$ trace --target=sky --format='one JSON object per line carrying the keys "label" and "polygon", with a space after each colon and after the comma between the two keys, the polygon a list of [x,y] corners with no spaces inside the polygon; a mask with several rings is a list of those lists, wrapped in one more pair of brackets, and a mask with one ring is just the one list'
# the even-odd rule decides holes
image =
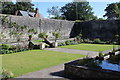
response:
{"label": "sky", "polygon": [[[34,8],[39,8],[39,13],[45,18],[47,18],[49,14],[47,12],[48,8],[50,8],[54,6],[58,6],[60,8],[64,6],[66,4],[73,1],[74,0],[32,0],[32,3],[35,4]],[[87,0],[92,8],[93,8],[94,15],[95,15],[99,18],[105,18],[103,16],[105,13],[105,11],[104,11],[107,6],[107,4],[109,4],[115,2],[119,2],[120,0]],[[23,1],[28,1],[26,0],[25,0]],[[79,0],[77,1],[82,1],[80,0]],[[14,1],[16,0],[12,0]],[[81,0],[83,1],[85,0]]]}
{"label": "sky", "polygon": [[[45,18],[49,17],[48,16],[47,9],[52,7],[53,6],[58,6],[60,8],[64,6],[64,5],[68,3],[69,2],[32,2],[35,4],[35,8],[39,8],[39,13]],[[99,18],[103,18],[103,16],[105,13],[105,11],[104,11],[107,6],[107,4],[111,3],[109,2],[91,2],[89,3],[90,5],[93,9],[92,11],[94,12],[94,16],[95,15]]]}

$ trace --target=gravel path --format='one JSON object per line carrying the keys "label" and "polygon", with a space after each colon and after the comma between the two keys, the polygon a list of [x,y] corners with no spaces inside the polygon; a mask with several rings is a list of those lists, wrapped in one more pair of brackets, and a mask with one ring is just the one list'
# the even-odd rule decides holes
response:
{"label": "gravel path", "polygon": [[55,51],[68,53],[76,54],[80,54],[87,55],[91,57],[94,57],[98,55],[98,52],[92,51],[79,50],[73,49],[61,48],[46,48],[45,50]]}

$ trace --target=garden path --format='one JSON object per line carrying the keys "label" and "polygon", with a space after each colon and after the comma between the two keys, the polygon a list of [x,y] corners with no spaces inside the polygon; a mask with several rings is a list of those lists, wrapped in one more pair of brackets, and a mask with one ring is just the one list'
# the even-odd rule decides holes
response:
{"label": "garden path", "polygon": [[64,64],[62,64],[48,68],[38,71],[34,72],[24,75],[17,77],[18,78],[63,78],[64,76],[63,69],[64,71]]}
{"label": "garden path", "polygon": [[77,54],[87,55],[91,57],[94,57],[98,55],[98,52],[94,51],[90,51],[82,50],[71,49],[65,48],[46,48],[45,50],[55,51],[68,53]]}

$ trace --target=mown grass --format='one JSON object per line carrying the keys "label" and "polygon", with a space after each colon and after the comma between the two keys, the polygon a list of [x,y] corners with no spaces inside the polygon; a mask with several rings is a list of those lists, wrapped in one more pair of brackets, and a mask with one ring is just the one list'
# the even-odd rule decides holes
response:
{"label": "mown grass", "polygon": [[106,51],[112,49],[114,47],[118,47],[118,45],[113,45],[99,44],[77,44],[79,45],[75,45],[61,46],[61,48],[77,49],[80,50],[95,51]]}
{"label": "mown grass", "polygon": [[44,40],[34,40],[33,42],[39,43],[43,41]]}
{"label": "mown grass", "polygon": [[74,54],[59,52],[52,51],[42,50],[32,50],[30,51],[26,51],[17,53],[9,54],[2,55],[2,62],[3,68],[4,68],[13,72],[14,73],[14,77],[20,76],[30,72],[32,72],[46,68],[60,64],[64,64],[62,63],[66,62],[76,59],[83,57],[85,56],[83,55],[78,54]]}

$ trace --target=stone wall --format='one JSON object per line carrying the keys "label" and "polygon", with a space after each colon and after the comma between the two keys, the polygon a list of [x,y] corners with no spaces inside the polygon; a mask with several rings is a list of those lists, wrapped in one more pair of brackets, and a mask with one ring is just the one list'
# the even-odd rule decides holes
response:
{"label": "stone wall", "polygon": [[73,28],[71,33],[71,37],[73,37],[77,35],[81,32],[82,33],[84,38],[93,38],[91,39],[97,38],[106,39],[110,39],[115,38],[113,37],[117,34],[120,34],[120,20],[101,20],[103,21],[98,20],[96,21],[92,21],[80,22],[76,22],[75,26]]}
{"label": "stone wall", "polygon": [[52,36],[52,32],[59,32],[63,35],[61,36],[65,36],[69,37],[70,35],[71,30],[75,23],[74,21],[59,20],[51,19],[45,19],[35,18],[27,17],[15,16],[11,16],[11,21],[16,22],[18,24],[22,26],[25,25],[30,26],[28,27],[36,29],[38,33],[42,32],[46,32],[49,36]]}
{"label": "stone wall", "polygon": [[102,69],[88,68],[90,67],[80,66],[74,65],[76,61],[77,64],[77,61],[80,61],[78,60],[76,60],[65,64],[64,68],[65,76],[69,78],[119,78],[120,74],[120,72],[110,70]]}
{"label": "stone wall", "polygon": [[[92,21],[78,22],[63,20],[48,19],[34,18],[29,17],[15,16],[11,16],[11,20],[12,22],[16,22],[18,24],[22,26],[25,25],[29,26],[30,28],[34,28],[38,33],[42,32],[46,32],[49,36],[50,37],[52,37],[52,32],[59,32],[63,35],[61,36],[68,37],[74,37],[78,35],[80,33],[84,34],[83,35],[83,38],[88,38],[93,39],[97,38],[106,39],[113,39],[116,34],[120,34],[120,20],[103,20],[99,21],[101,20],[94,21],[94,20]],[[9,32],[9,28],[7,29],[6,30],[7,33],[4,34],[8,34]],[[2,31],[2,26],[0,23],[0,31]],[[10,20],[10,16],[9,15],[8,20]],[[37,35],[34,36],[37,37]]]}

